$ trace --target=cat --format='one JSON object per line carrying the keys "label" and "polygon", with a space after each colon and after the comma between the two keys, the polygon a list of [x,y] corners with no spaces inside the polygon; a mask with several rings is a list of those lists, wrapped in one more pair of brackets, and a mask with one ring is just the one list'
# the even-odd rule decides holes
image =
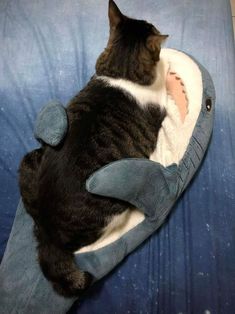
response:
{"label": "cat", "polygon": [[78,296],[89,287],[93,279],[92,275],[79,269],[74,260],[74,252],[81,248],[98,240],[114,219],[127,210],[133,208],[130,204],[116,199],[93,195],[86,191],[85,184],[88,177],[95,171],[110,162],[124,158],[149,158],[150,154],[155,150],[159,131],[166,112],[157,102],[154,88],[158,80],[157,67],[162,42],[166,39],[168,35],[162,35],[153,25],[142,20],[133,19],[123,15],[115,3],[110,0],[108,10],[110,29],[110,35],[107,46],[98,58],[96,64],[96,73],[82,90],[71,101],[67,106],[68,130],[66,137],[57,147],[52,147],[44,143],[41,148],[28,153],[23,159],[19,168],[19,184],[23,202],[27,211],[34,220],[35,226],[34,231],[38,244],[37,248],[39,264],[45,277],[50,281],[57,292],[66,297]]}

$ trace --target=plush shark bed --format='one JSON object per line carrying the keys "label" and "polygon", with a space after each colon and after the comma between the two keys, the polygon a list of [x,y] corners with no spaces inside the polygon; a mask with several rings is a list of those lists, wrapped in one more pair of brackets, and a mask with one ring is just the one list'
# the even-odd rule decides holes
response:
{"label": "plush shark bed", "polygon": [[[122,215],[121,224],[117,226],[118,219],[96,243],[83,248],[79,251],[75,252],[78,265],[85,270],[89,271],[95,278],[99,279],[106,274],[129,253],[142,242],[162,224],[177,199],[189,183],[200,164],[208,145],[212,130],[214,111],[215,94],[212,81],[206,70],[185,53],[171,49],[162,49],[158,72],[160,72],[160,83],[155,86],[158,91],[158,103],[168,111],[160,131],[156,149],[150,157],[151,162],[144,159],[128,159],[115,162],[99,170],[90,177],[87,182],[87,189],[92,193],[114,197],[128,201],[139,209],[124,212]],[[180,82],[187,100],[187,110],[182,111],[167,87],[168,74],[174,74]]]}
{"label": "plush shark bed", "polygon": [[[99,195],[110,196],[127,201],[136,206],[136,210],[128,210],[108,228],[103,237],[96,242],[75,252],[76,261],[80,268],[91,273],[97,281],[108,273],[141,243],[161,226],[178,198],[185,189],[200,165],[211,137],[214,113],[215,92],[213,84],[209,74],[199,63],[185,53],[172,49],[162,49],[159,66],[160,76],[156,86],[159,104],[166,108],[167,114],[160,131],[157,146],[150,159],[125,159],[111,163],[95,172],[87,181],[86,186],[88,191]],[[73,303],[74,299],[65,299],[56,294],[41,272],[36,260],[35,240],[32,231],[33,222],[26,213],[22,202],[20,202],[6,251],[0,268],[0,279],[2,283],[0,290],[0,301],[3,312],[11,312],[14,307],[21,313],[65,313]],[[66,133],[67,127],[66,111],[60,103],[52,102],[45,107],[38,116],[35,128],[35,137],[53,146],[57,145]],[[14,247],[18,248],[17,259],[14,258]],[[33,291],[34,298],[29,298],[29,291]],[[22,290],[26,293],[15,293]],[[12,304],[12,295],[15,299]]]}

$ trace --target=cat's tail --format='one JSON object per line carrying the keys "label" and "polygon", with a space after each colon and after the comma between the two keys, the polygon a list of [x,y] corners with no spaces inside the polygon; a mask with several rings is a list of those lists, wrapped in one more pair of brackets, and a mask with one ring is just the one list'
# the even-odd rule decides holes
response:
{"label": "cat's tail", "polygon": [[56,246],[47,238],[45,238],[46,233],[41,230],[37,226],[37,221],[40,220],[39,213],[37,206],[38,192],[38,180],[39,170],[44,151],[45,149],[41,148],[28,153],[23,159],[19,168],[19,183],[21,195],[27,212],[31,215],[35,222],[35,234],[39,242],[38,251],[39,262],[42,270],[46,278],[51,281],[55,290],[60,294],[66,297],[72,297],[80,295],[90,284],[92,280],[92,276],[88,273],[79,270],[74,260],[74,256],[72,252],[62,250]]}
{"label": "cat's tail", "polygon": [[75,263],[74,256],[72,252],[66,251],[59,248],[53,244],[47,241],[46,243],[39,242],[38,251],[39,262],[43,273],[46,278],[52,283],[53,287],[57,293],[65,297],[76,297],[80,295],[84,290],[90,286],[93,278],[89,273],[80,270]]}

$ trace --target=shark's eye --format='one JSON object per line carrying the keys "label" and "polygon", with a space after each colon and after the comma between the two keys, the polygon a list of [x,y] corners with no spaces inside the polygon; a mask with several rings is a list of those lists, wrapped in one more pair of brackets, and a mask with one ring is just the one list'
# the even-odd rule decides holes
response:
{"label": "shark's eye", "polygon": [[207,98],[206,101],[206,108],[208,112],[210,112],[212,107],[212,103],[211,98]]}

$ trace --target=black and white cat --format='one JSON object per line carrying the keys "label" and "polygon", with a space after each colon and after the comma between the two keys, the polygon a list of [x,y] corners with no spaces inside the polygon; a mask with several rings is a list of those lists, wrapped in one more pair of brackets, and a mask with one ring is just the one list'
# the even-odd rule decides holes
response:
{"label": "black and white cat", "polygon": [[22,196],[27,212],[33,217],[35,224],[35,233],[38,243],[38,255],[41,268],[47,279],[52,282],[53,286],[57,292],[67,297],[76,296],[89,286],[93,276],[80,270],[75,263],[73,252],[98,240],[118,219],[131,205],[125,202],[110,198],[93,195],[86,191],[85,184],[88,177],[97,169],[115,160],[134,157],[148,158],[155,149],[159,130],[165,115],[165,110],[158,105],[156,93],[156,86],[159,82],[157,67],[162,42],[167,36],[162,34],[152,25],[145,21],[132,19],[122,14],[114,2],[110,0],[109,5],[110,36],[107,46],[104,51],[99,57],[96,64],[96,73],[80,93],[72,99],[67,108],[69,128],[66,136],[62,143],[55,148],[45,144],[39,149],[27,154],[21,162],[19,183]]}

